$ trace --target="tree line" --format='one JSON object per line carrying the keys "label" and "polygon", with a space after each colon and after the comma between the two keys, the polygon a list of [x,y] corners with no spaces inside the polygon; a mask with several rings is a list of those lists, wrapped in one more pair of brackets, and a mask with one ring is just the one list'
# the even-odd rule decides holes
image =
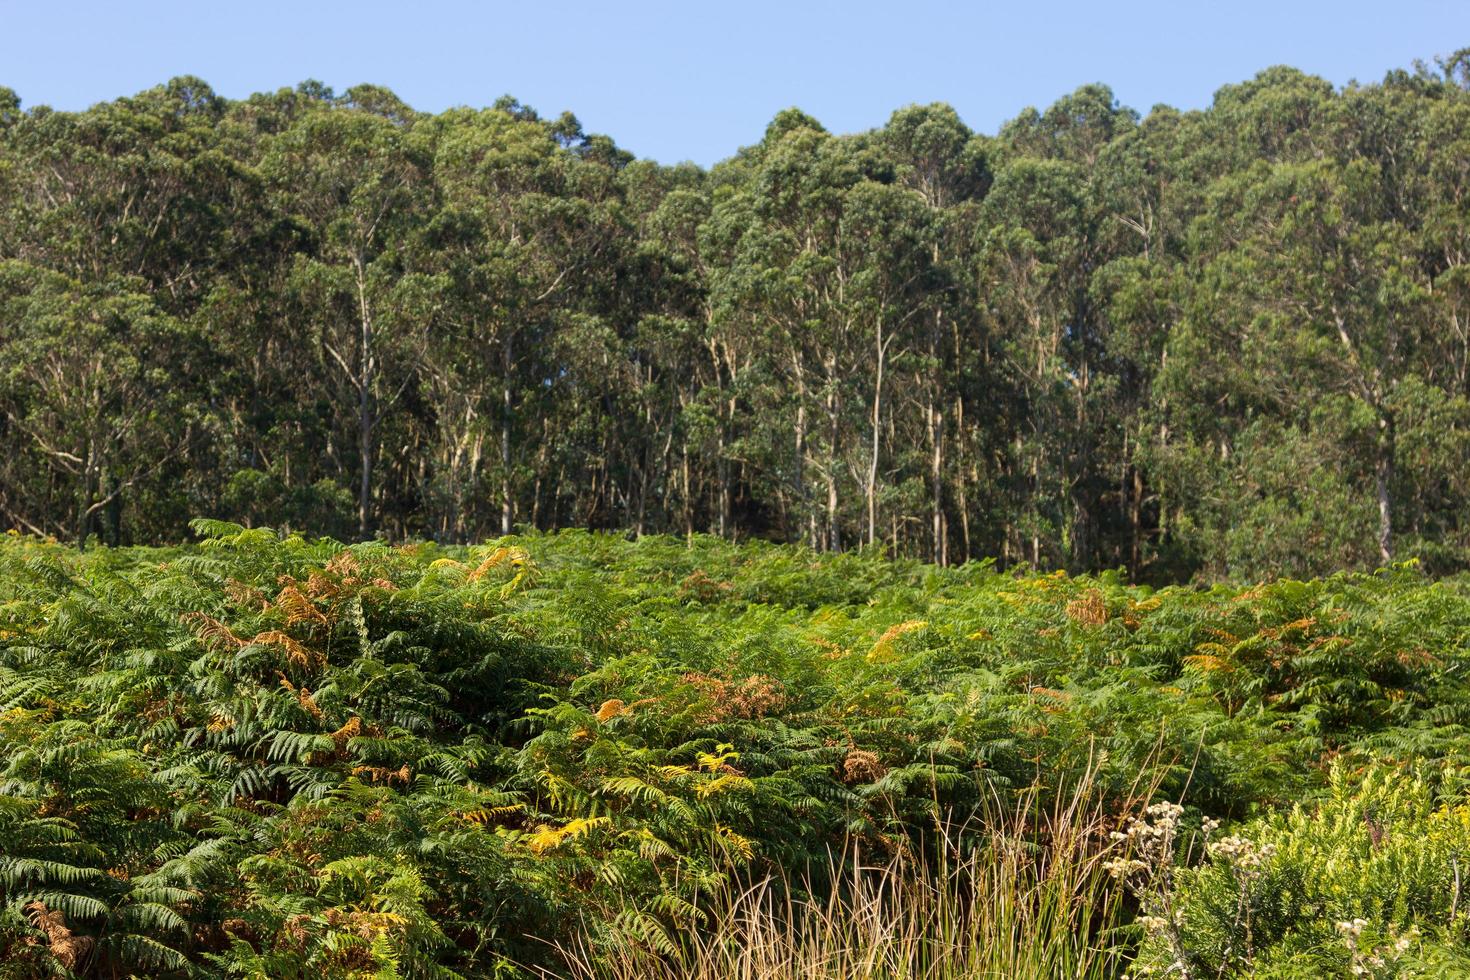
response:
{"label": "tree line", "polygon": [[1133,112],[1095,84],[980,135],[945,104],[903,107],[879,130],[837,136],[797,109],[778,113],[759,141],[709,169],[641,160],[566,114],[549,119],[508,97],[487,108],[418,113],[381,86],[335,92],[316,82],[230,101],[191,76],[77,113],[28,106],[0,88],[0,524],[65,540],[122,543],[181,540],[194,514],[342,536],[471,541],[521,528],[578,526],[793,541],[832,551],[872,545],[950,565],[972,559],[1075,569],[1125,567],[1136,580],[1313,573],[1416,557],[1438,573],[1470,564],[1470,51],[1345,88],[1283,66],[1221,89],[1207,110]]}

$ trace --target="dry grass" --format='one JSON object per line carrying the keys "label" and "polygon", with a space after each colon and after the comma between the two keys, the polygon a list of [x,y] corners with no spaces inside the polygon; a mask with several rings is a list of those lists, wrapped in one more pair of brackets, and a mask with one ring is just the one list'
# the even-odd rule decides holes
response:
{"label": "dry grass", "polygon": [[1066,799],[1039,813],[1030,798],[965,828],[946,827],[937,857],[926,861],[904,851],[886,862],[865,862],[853,849],[833,858],[830,880],[840,883],[819,898],[806,897],[810,890],[780,874],[708,897],[701,904],[709,917],[701,929],[649,935],[645,923],[614,942],[563,949],[566,980],[957,980],[964,977],[1027,980],[1112,977],[1121,972],[1121,954],[1107,932],[1121,921],[1121,896],[1101,867],[1107,835],[1118,823],[1086,779]]}

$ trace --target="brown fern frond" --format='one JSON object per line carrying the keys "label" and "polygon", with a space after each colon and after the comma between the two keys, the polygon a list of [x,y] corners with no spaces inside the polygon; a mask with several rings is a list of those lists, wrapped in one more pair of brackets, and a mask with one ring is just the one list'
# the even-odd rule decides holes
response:
{"label": "brown fern frond", "polygon": [[332,732],[330,736],[336,744],[339,752],[349,739],[361,733],[362,729],[361,719],[355,715],[336,731]]}
{"label": "brown fern frond", "polygon": [[876,782],[888,772],[881,762],[878,754],[872,751],[855,748],[849,751],[843,762],[843,781],[848,784]]}
{"label": "brown fern frond", "polygon": [[282,588],[276,599],[275,606],[286,613],[288,627],[307,622],[325,625],[329,618],[293,583]]}
{"label": "brown fern frond", "polygon": [[270,630],[259,633],[248,642],[254,644],[279,646],[285,650],[290,661],[300,666],[320,666],[323,659],[320,654],[310,650],[294,638],[279,630]]}
{"label": "brown fern frond", "polygon": [[1097,626],[1104,624],[1108,618],[1107,606],[1101,591],[1097,589],[1090,589],[1081,596],[1067,603],[1065,610],[1067,616],[1074,621],[1084,625]]}
{"label": "brown fern frond", "polygon": [[232,578],[226,582],[225,591],[227,596],[237,604],[259,610],[266,610],[270,604],[268,596],[261,590],[238,580]]}
{"label": "brown fern frond", "polygon": [[322,711],[315,701],[310,691],[307,687],[303,686],[296,692],[297,699],[301,706],[318,721],[323,720],[324,716]]}
{"label": "brown fern frond", "polygon": [[342,593],[341,582],[319,571],[313,571],[309,574],[306,584],[306,594],[315,599],[335,599]]}
{"label": "brown fern frond", "polygon": [[33,927],[45,934],[53,955],[66,970],[75,970],[91,951],[95,941],[90,937],[75,935],[66,923],[63,911],[49,909],[42,901],[32,901],[25,906],[25,911]]}
{"label": "brown fern frond", "polygon": [[237,649],[246,645],[247,641],[236,635],[227,624],[203,612],[191,612],[181,615],[181,622],[195,624],[195,634],[205,645],[215,649]]}
{"label": "brown fern frond", "polygon": [[407,784],[413,775],[409,765],[405,764],[395,771],[385,767],[361,765],[353,767],[351,775],[360,776],[366,776],[371,782],[390,784],[394,783]]}
{"label": "brown fern frond", "polygon": [[325,571],[338,577],[357,577],[361,570],[360,562],[350,550],[342,550],[325,564]]}

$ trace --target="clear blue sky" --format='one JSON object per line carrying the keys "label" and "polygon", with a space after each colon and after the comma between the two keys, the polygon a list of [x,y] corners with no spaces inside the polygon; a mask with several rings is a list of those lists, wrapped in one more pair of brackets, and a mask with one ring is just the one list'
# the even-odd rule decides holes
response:
{"label": "clear blue sky", "polygon": [[454,2],[229,2],[0,0],[0,84],[16,89],[25,104],[71,109],[132,93],[180,74],[197,74],[226,96],[237,97],[317,78],[340,91],[364,80],[388,86],[417,109],[434,111],[458,104],[485,105],[508,92],[548,116],[571,109],[589,131],[604,132],[641,157],[709,164],[756,140],[776,111],[796,104],[839,133],[880,125],[893,109],[914,102],[949,101],[973,128],[989,133],[1028,105],[1044,106],[1082,83],[1106,81],[1124,103],[1145,112],[1160,101],[1186,109],[1206,106],[1217,88],[1274,64],[1288,63],[1338,82],[1379,80],[1386,70],[1470,45],[1470,0],[1215,0],[1080,2],[729,0]]}

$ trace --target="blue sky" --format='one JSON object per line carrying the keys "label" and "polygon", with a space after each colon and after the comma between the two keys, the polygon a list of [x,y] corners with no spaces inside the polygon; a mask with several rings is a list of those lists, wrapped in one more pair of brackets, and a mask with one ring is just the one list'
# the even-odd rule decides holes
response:
{"label": "blue sky", "polygon": [[777,0],[654,2],[374,2],[60,2],[0,0],[0,84],[16,89],[25,103],[73,109],[134,92],[180,74],[198,74],[222,94],[237,97],[317,78],[340,91],[361,81],[386,85],[419,110],[488,104],[507,92],[549,116],[570,108],[589,131],[605,132],[642,157],[709,164],[758,139],[767,121],[783,107],[798,105],[837,132],[880,126],[893,109],[914,102],[947,101],[976,129],[990,133],[1029,104],[1041,107],[1083,83],[1106,81],[1122,102],[1144,112],[1160,101],[1186,109],[1207,106],[1215,89],[1274,64],[1289,63],[1337,82],[1379,80],[1388,69],[1470,45],[1470,0],[1261,0],[1091,3]]}

